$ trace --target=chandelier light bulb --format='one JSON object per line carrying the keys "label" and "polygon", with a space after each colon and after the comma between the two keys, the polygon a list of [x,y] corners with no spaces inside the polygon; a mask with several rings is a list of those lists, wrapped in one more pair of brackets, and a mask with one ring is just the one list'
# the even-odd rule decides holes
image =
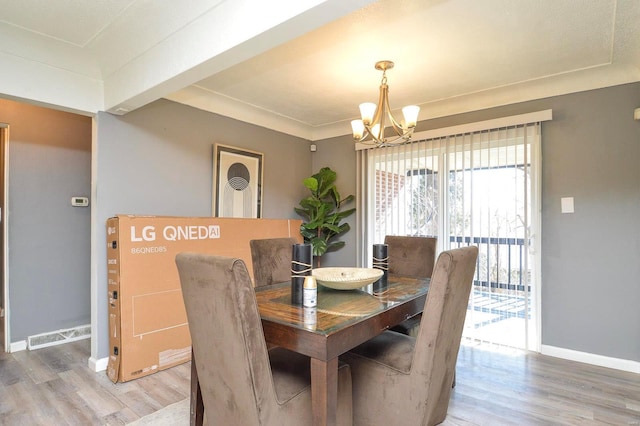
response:
{"label": "chandelier light bulb", "polygon": [[363,138],[364,134],[365,128],[364,124],[362,120],[353,120],[351,122],[353,137],[354,139],[359,140]]}
{"label": "chandelier light bulb", "polygon": [[414,105],[410,105],[402,108],[403,117],[404,115],[405,128],[410,129],[408,128],[413,128],[416,126],[419,112],[421,107]]}
{"label": "chandelier light bulb", "polygon": [[362,122],[366,125],[371,125],[377,108],[376,104],[369,102],[363,103],[359,106],[361,114]]}
{"label": "chandelier light bulb", "polygon": [[[389,87],[387,83],[386,71],[394,67],[393,61],[380,61],[375,64],[376,69],[383,72],[382,78],[379,90],[379,99],[377,104],[369,102],[360,104],[359,108],[361,116],[361,120],[354,120],[351,122],[353,137],[355,142],[359,142],[380,147],[389,146],[409,142],[417,124],[420,107],[412,104],[402,109],[404,119],[400,122],[393,117],[389,103]],[[385,133],[387,127],[391,128],[395,134],[391,140],[387,140]]]}

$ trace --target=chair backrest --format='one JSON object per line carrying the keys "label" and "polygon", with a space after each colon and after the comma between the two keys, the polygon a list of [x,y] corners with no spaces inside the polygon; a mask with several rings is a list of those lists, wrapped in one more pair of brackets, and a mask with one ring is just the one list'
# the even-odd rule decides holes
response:
{"label": "chair backrest", "polygon": [[296,240],[292,238],[272,238],[270,239],[262,239],[250,240],[250,245],[255,286],[269,285],[278,282],[289,281],[291,277],[292,246],[296,244]]}
{"label": "chair backrest", "polygon": [[437,241],[436,237],[398,236],[386,235],[385,242],[388,246],[388,269],[389,273],[421,278],[426,278],[431,277],[434,266]]}
{"label": "chair backrest", "polygon": [[254,291],[246,266],[242,260],[217,256],[192,253],[179,253],[176,259],[191,336],[193,351],[207,419],[209,424],[260,424],[260,418],[277,404],[273,388],[271,369]]}
{"label": "chair backrest", "polygon": [[412,381],[412,392],[423,395],[426,402],[424,424],[436,424],[444,420],[447,412],[457,358],[478,254],[478,247],[470,246],[442,252],[438,257],[431,280],[415,348],[411,371]]}

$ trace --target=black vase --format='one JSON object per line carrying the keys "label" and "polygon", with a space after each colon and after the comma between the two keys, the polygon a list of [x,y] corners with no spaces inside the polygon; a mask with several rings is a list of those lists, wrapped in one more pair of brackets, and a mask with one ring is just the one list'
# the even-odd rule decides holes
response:
{"label": "black vase", "polygon": [[373,293],[379,293],[384,291],[387,289],[388,281],[388,244],[373,244],[373,260],[372,264],[373,268],[382,270],[383,274],[377,281],[373,283]]}
{"label": "black vase", "polygon": [[312,265],[312,246],[309,244],[294,244],[292,248],[291,277],[291,303],[295,305],[302,305],[303,301],[303,285],[305,276],[311,275]]}

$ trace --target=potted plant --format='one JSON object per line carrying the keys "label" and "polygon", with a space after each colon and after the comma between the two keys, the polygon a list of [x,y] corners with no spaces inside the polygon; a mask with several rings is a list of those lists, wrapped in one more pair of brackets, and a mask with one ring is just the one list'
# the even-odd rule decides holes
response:
{"label": "potted plant", "polygon": [[305,242],[312,245],[313,254],[316,259],[316,266],[320,266],[320,257],[329,251],[334,251],[344,246],[345,241],[334,241],[335,238],[349,231],[350,227],[348,223],[341,223],[343,219],[354,213],[356,208],[342,210],[343,204],[354,200],[354,196],[350,195],[342,199],[335,184],[337,173],[328,167],[324,167],[317,173],[303,180],[303,184],[309,189],[310,195],[299,202],[300,207],[293,208],[296,212],[308,220],[301,225],[301,233]]}

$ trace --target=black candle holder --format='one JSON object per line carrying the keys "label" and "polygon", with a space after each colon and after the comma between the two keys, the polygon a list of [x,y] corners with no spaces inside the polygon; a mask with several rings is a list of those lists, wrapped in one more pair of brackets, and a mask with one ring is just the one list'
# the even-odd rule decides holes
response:
{"label": "black candle holder", "polygon": [[373,260],[372,264],[373,268],[382,270],[383,274],[378,280],[373,283],[373,293],[381,293],[387,290],[388,280],[388,244],[373,244]]}
{"label": "black candle holder", "polygon": [[309,244],[294,244],[292,248],[291,275],[291,303],[295,305],[303,305],[303,285],[305,276],[311,275],[312,267],[312,246]]}

